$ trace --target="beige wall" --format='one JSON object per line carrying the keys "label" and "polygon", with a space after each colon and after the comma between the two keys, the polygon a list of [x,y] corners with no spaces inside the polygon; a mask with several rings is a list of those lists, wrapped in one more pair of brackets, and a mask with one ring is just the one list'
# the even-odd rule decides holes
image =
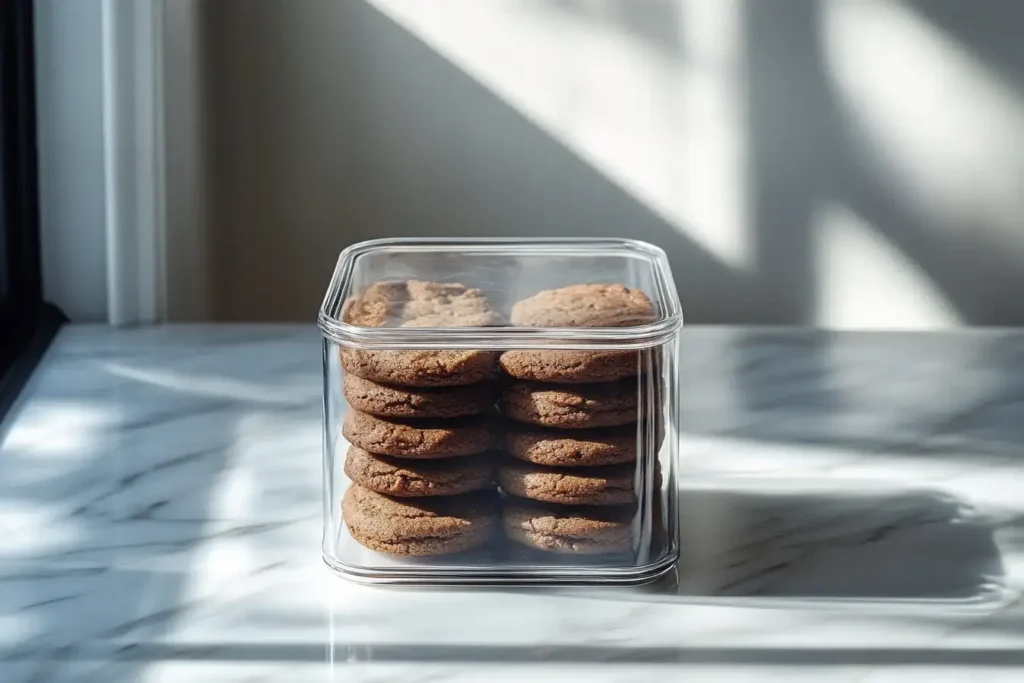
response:
{"label": "beige wall", "polygon": [[961,323],[1024,323],[1024,304],[1008,294],[1024,287],[1024,48],[1016,35],[1024,8],[1016,0],[888,2],[884,0],[637,0],[595,3],[584,0],[219,0],[205,4],[210,117],[212,310],[217,319],[313,320],[338,251],[356,240],[393,235],[626,235],[657,243],[669,252],[690,322],[809,323],[832,327],[934,327]]}

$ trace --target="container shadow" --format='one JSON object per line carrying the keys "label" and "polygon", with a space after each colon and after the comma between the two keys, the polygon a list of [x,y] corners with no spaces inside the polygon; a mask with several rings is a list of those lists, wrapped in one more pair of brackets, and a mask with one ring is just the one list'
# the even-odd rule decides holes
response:
{"label": "container shadow", "polygon": [[695,489],[681,492],[681,544],[684,551],[675,596],[682,598],[775,598],[872,604],[878,602],[933,602],[967,606],[988,603],[1001,597],[1005,573],[993,526],[964,503],[939,491],[869,492],[850,490],[769,493],[718,489]]}

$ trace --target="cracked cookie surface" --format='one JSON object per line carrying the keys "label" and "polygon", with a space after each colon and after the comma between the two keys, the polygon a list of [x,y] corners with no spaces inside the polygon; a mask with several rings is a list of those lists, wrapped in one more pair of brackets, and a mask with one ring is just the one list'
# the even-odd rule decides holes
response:
{"label": "cracked cookie surface", "polygon": [[637,456],[638,430],[630,426],[584,430],[561,430],[517,424],[510,426],[504,437],[505,451],[521,460],[538,464],[552,466],[585,467],[615,464],[635,461]]}
{"label": "cracked cookie surface", "polygon": [[631,546],[631,525],[635,511],[630,507],[607,507],[599,508],[577,507],[563,507],[523,500],[515,500],[506,504],[503,514],[503,526],[508,537],[522,545],[550,552],[573,554],[595,554],[628,551]]}
{"label": "cracked cookie surface", "polygon": [[628,288],[620,284],[579,284],[556,289],[542,291],[531,297],[518,302],[512,308],[510,319],[512,325],[534,327],[622,327],[637,326],[655,322],[657,318],[655,308],[648,296],[641,290]]}
{"label": "cracked cookie surface", "polygon": [[[367,327],[479,327],[497,324],[498,318],[482,291],[457,283],[410,281],[376,283],[346,302],[342,317],[346,323]],[[492,378],[495,369],[496,353],[476,350],[364,350],[344,348],[339,352],[342,366],[347,372],[373,381],[423,387],[466,385]]]}
{"label": "cracked cookie surface", "polygon": [[[629,327],[655,322],[657,318],[654,305],[644,292],[619,285],[581,284],[541,292],[514,305],[510,318],[512,325],[530,327]],[[512,350],[500,355],[499,364],[505,374],[518,379],[563,383],[605,382],[637,376],[644,354],[634,351]]]}
{"label": "cracked cookie surface", "polygon": [[494,460],[489,454],[439,460],[410,460],[372,454],[353,445],[348,452],[344,467],[345,474],[355,483],[376,492],[396,497],[420,497],[454,495],[492,488],[494,484]]}
{"label": "cracked cookie surface", "polygon": [[396,499],[354,484],[346,492],[342,502],[342,515],[351,535],[357,542],[373,550],[394,555],[426,556],[460,552],[483,545],[492,537],[497,526],[498,496],[489,492],[473,493],[455,497]]}
{"label": "cracked cookie surface", "polygon": [[496,394],[495,385],[489,381],[469,385],[446,387],[405,387],[383,384],[348,374],[344,379],[343,394],[352,407],[363,412],[384,417],[415,418],[448,418],[475,415],[489,411],[494,405]]}
{"label": "cracked cookie surface", "polygon": [[502,389],[501,408],[505,415],[520,422],[565,429],[576,429],[618,426],[637,422],[637,383],[632,380],[612,383],[588,384],[556,386],[529,382],[510,383]]}
{"label": "cracked cookie surface", "polygon": [[498,481],[504,492],[523,498],[566,505],[621,505],[635,502],[634,479],[635,466],[628,464],[581,468],[561,468],[549,467],[508,459],[499,464]]}
{"label": "cracked cookie surface", "polygon": [[492,419],[488,416],[476,416],[443,420],[407,420],[382,418],[350,409],[343,422],[342,433],[347,441],[371,453],[407,458],[433,459],[466,456],[482,453],[492,448],[495,440]]}
{"label": "cracked cookie surface", "polygon": [[503,353],[498,362],[504,374],[517,379],[569,384],[613,381],[639,375],[644,352],[628,351],[609,351],[516,350]]}

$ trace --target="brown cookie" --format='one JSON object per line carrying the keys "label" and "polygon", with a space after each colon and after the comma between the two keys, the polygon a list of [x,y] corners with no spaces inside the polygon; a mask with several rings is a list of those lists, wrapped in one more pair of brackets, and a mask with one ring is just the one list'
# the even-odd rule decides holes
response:
{"label": "brown cookie", "polygon": [[475,350],[411,351],[399,351],[387,350],[371,351],[343,348],[340,354],[342,367],[350,373],[374,381],[421,387],[466,385],[493,379],[495,368],[495,353]]}
{"label": "brown cookie", "polygon": [[[411,280],[400,282],[388,282],[371,285],[362,294],[347,300],[342,319],[351,324],[369,327],[477,327],[496,324],[498,318],[481,291],[455,283],[434,283]],[[340,354],[342,367],[350,373],[372,381],[424,387],[472,384],[493,377],[495,365],[495,353],[473,350],[362,350],[343,348]]]}
{"label": "brown cookie", "polygon": [[595,554],[628,551],[631,547],[631,526],[635,510],[630,507],[563,507],[522,500],[509,500],[504,507],[503,526],[509,538],[526,546],[551,552],[574,554]]}
{"label": "brown cookie", "polygon": [[[575,285],[555,290],[547,290],[520,302],[512,307],[511,325],[526,327],[583,328],[621,328],[653,323],[656,319],[654,305],[643,291],[626,289],[621,285]],[[567,383],[592,382],[609,382],[637,376],[642,355],[639,351],[532,351],[505,351],[499,360],[502,370],[508,375],[517,379]]]}
{"label": "brown cookie", "polygon": [[376,492],[396,497],[415,497],[455,495],[492,488],[494,484],[494,460],[489,454],[442,460],[412,460],[372,454],[356,446],[350,446],[344,467],[345,473],[353,482]]}
{"label": "brown cookie", "polygon": [[637,376],[641,352],[631,351],[611,351],[517,350],[503,353],[499,359],[499,365],[505,374],[518,379],[571,384],[613,381]]}
{"label": "brown cookie", "polygon": [[479,454],[491,449],[495,442],[493,421],[489,417],[479,416],[446,420],[408,420],[384,419],[354,410],[349,410],[343,424],[342,433],[349,442],[371,453],[408,458],[435,459]]}
{"label": "brown cookie", "polygon": [[657,316],[654,305],[644,292],[617,284],[581,284],[541,292],[514,305],[510,317],[513,326],[540,327],[624,327],[648,324],[657,321]]}
{"label": "brown cookie", "polygon": [[376,383],[348,373],[344,379],[343,393],[350,406],[363,412],[384,417],[413,418],[446,418],[480,414],[491,410],[495,404],[496,388],[492,382],[483,382],[469,385],[446,387],[405,387]]}
{"label": "brown cookie", "polygon": [[501,409],[506,416],[521,422],[556,428],[575,429],[618,426],[638,421],[638,393],[636,381],[558,386],[526,382],[510,383],[502,390]]}
{"label": "brown cookie", "polygon": [[375,283],[347,302],[342,316],[345,321],[355,325],[373,327],[478,327],[491,325],[496,322],[497,316],[481,290],[470,288],[458,283],[441,283],[410,280]]}
{"label": "brown cookie", "polygon": [[524,426],[511,426],[504,438],[505,450],[520,460],[547,466],[585,467],[623,463],[635,461],[637,454],[638,430],[633,426],[586,430],[576,430],[570,431]]}
{"label": "brown cookie", "polygon": [[[656,322],[655,306],[642,291],[618,285],[585,284],[543,291],[516,304],[512,309],[511,320],[513,325],[531,327],[626,327]],[[498,361],[504,373],[519,379],[562,383],[606,382],[637,376],[642,355],[638,351],[625,351],[517,350],[503,353]]]}
{"label": "brown cookie", "polygon": [[353,538],[362,545],[373,550],[394,555],[426,556],[460,552],[483,545],[492,537],[497,525],[498,499],[494,493],[476,493],[453,497],[404,499],[391,498],[354,484],[346,492],[342,502],[343,517]]}
{"label": "brown cookie", "polygon": [[635,467],[629,464],[584,468],[553,468],[509,459],[500,463],[498,471],[498,483],[505,492],[522,498],[566,505],[621,505],[635,502],[634,479]]}

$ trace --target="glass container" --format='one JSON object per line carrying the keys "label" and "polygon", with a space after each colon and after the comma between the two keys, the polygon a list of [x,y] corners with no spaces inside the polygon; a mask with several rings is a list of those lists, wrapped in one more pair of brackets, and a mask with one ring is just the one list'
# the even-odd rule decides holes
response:
{"label": "glass container", "polygon": [[318,318],[323,335],[324,406],[324,560],[335,572],[357,581],[412,584],[643,584],[674,570],[679,556],[676,508],[677,343],[683,316],[666,256],[658,247],[627,239],[384,239],[353,245],[341,254]]}

